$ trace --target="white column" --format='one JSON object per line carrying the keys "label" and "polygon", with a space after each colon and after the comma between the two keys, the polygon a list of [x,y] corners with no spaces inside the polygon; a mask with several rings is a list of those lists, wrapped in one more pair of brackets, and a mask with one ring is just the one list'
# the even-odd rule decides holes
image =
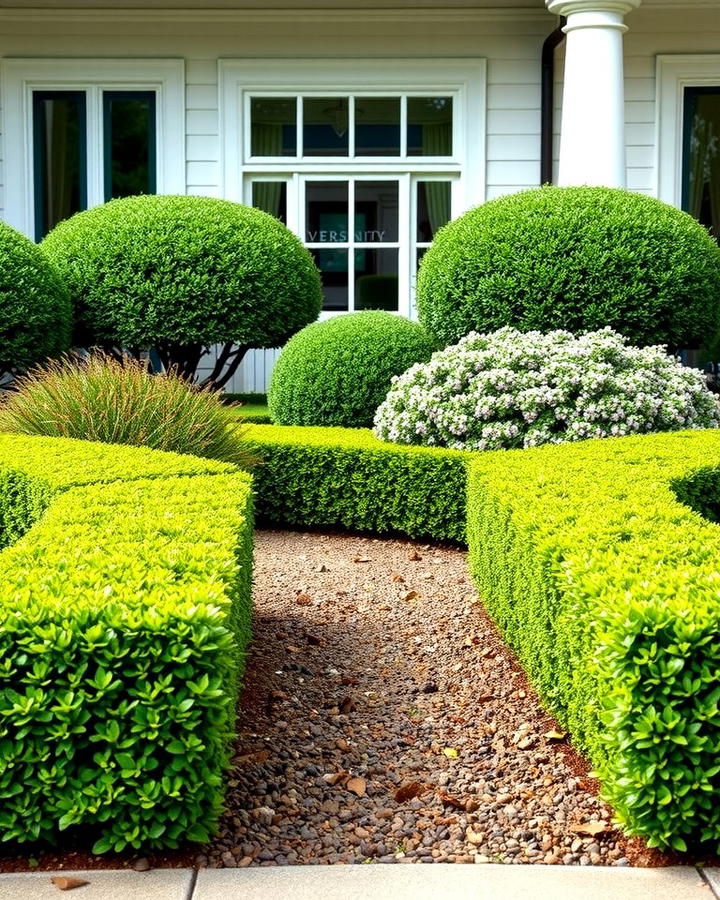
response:
{"label": "white column", "polygon": [[558,184],[624,187],[626,182],[623,50],[624,15],[640,5],[641,0],[545,0],[550,12],[567,18],[564,83]]}

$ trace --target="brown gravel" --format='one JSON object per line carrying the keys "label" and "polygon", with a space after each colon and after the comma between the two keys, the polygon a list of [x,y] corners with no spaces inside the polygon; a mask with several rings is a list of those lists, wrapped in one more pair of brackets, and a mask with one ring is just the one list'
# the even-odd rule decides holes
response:
{"label": "brown gravel", "polygon": [[466,553],[456,548],[342,535],[262,530],[256,533],[254,637],[238,719],[238,735],[221,834],[202,853],[190,847],[174,852],[95,857],[81,844],[49,852],[27,847],[0,858],[0,871],[194,865],[228,867],[342,863],[487,862],[599,865],[666,865],[690,861],[649,851],[641,841],[626,841],[612,828],[610,810],[596,798],[597,784],[588,777],[588,766],[542,709],[515,660],[484,612],[466,570]]}
{"label": "brown gravel", "polygon": [[234,866],[367,862],[470,862],[625,865],[641,861],[611,826],[611,811],[597,799],[587,763],[572,750],[555,722],[544,713],[515,660],[483,610],[466,570],[466,554],[459,549],[351,536],[265,530],[257,532],[254,638],[239,718],[235,762],[221,836],[195,860],[197,865]]}

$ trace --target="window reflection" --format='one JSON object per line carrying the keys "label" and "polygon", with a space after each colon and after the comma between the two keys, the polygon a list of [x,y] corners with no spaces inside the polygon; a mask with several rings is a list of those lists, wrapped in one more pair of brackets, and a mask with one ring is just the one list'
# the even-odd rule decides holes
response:
{"label": "window reflection", "polygon": [[703,87],[685,88],[685,140],[683,194],[683,208],[711,230],[716,238],[720,241],[720,87]]}
{"label": "window reflection", "polygon": [[452,156],[452,147],[453,102],[451,97],[409,97],[407,101],[407,151],[409,156]]}
{"label": "window reflection", "polygon": [[251,152],[252,156],[270,157],[297,156],[297,106],[295,97],[256,97],[251,99]]}
{"label": "window reflection", "polygon": [[154,193],[156,189],[155,116],[155,92],[109,92],[103,93],[105,172],[105,200],[134,195]]}
{"label": "window reflection", "polygon": [[85,208],[86,204],[86,153],[85,149],[86,109],[85,92],[34,92],[33,97],[33,139],[35,174],[34,184],[35,194],[35,239],[40,240],[60,221]]}

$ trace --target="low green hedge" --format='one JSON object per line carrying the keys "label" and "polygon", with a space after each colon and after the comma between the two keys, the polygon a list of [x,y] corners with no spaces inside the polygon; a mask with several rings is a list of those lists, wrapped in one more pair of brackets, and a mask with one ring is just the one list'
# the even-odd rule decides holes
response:
{"label": "low green hedge", "polygon": [[315,527],[341,527],[379,533],[402,532],[413,538],[431,537],[440,540],[465,541],[465,491],[467,455],[455,451],[388,444],[373,437],[369,430],[359,429],[257,425],[250,429],[247,439],[262,458],[262,464],[254,470],[258,516],[271,523]]}
{"label": "low green hedge", "polygon": [[216,825],[222,805],[222,778],[249,629],[252,538],[251,477],[224,463],[142,449],[63,439],[0,435],[0,574],[0,839],[15,842],[56,839],[58,832],[70,827],[95,838],[94,852],[153,846],[173,847],[186,840],[204,841]]}
{"label": "low green hedge", "polygon": [[468,531],[471,570],[487,608],[516,652],[542,697],[600,772],[604,794],[628,832],[646,837],[650,845],[683,850],[696,842],[720,843],[720,599],[720,528],[702,516],[715,518],[720,505],[720,430],[610,439],[474,458],[469,474]]}
{"label": "low green hedge", "polygon": [[471,570],[487,608],[518,655],[542,697],[600,772],[604,793],[629,833],[645,836],[651,845],[683,849],[696,841],[720,842],[720,600],[720,530],[713,522],[720,520],[720,430],[698,431],[598,440],[531,450],[475,454],[381,443],[364,430],[255,426],[249,438],[265,460],[256,471],[259,515],[276,524],[332,526],[461,541],[465,538],[465,493],[467,468],[467,531]]}

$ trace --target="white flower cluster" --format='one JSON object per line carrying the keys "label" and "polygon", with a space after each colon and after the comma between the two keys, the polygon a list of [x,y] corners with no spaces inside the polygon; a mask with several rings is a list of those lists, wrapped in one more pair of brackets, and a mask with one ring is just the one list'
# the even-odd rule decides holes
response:
{"label": "white flower cluster", "polygon": [[522,333],[508,326],[491,334],[468,333],[460,342],[434,354],[430,362],[417,364],[394,379],[386,399],[376,412],[374,434],[381,439],[398,443],[438,446],[477,451],[505,449],[637,433],[720,426],[720,403],[707,389],[703,372],[683,366],[660,346],[637,348],[629,345],[624,337],[608,328],[576,337],[566,331]]}

